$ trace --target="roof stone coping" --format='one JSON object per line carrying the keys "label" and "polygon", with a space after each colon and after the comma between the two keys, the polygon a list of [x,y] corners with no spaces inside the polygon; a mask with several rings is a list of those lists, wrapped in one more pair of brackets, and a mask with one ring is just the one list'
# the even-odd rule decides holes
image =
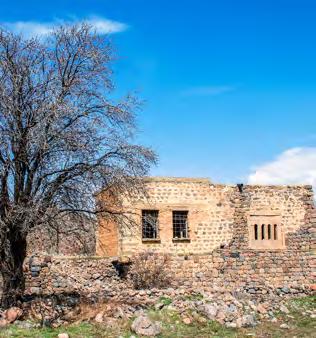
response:
{"label": "roof stone coping", "polygon": [[208,178],[201,178],[181,177],[173,177],[153,176],[151,177],[147,176],[149,177],[145,177],[142,179],[146,182],[162,182],[181,183],[202,183],[211,184],[211,180]]}

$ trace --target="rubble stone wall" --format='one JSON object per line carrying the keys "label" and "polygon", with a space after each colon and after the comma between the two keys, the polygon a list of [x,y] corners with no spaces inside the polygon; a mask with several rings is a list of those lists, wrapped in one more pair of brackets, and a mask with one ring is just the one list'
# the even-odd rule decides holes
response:
{"label": "rubble stone wall", "polygon": [[126,285],[126,281],[119,277],[118,271],[113,264],[114,259],[94,257],[79,257],[35,256],[31,256],[25,261],[24,266],[26,277],[26,294],[45,295],[68,293],[79,293],[83,295],[102,293],[112,295],[119,291],[122,287]]}
{"label": "rubble stone wall", "polygon": [[225,288],[226,290],[233,291],[237,288],[241,288],[251,293],[262,293],[265,287],[278,288],[288,287],[293,288],[307,287],[308,285],[313,284],[316,260],[314,256],[309,252],[300,252],[288,250],[273,252],[248,250],[240,251],[222,250],[218,250],[209,255],[197,255],[190,257],[176,257],[173,263],[173,271],[175,271],[175,279],[188,286],[193,280],[194,286],[212,291],[212,288]]}
{"label": "rubble stone wall", "polygon": [[[171,277],[171,282],[170,286],[176,289],[180,287],[188,289],[202,289],[209,292],[223,290],[230,292],[241,290],[256,294],[264,294],[269,289],[283,289],[284,292],[295,293],[308,288],[315,282],[315,274],[316,260],[310,251],[298,251],[294,250],[272,251],[244,250],[236,251],[228,249],[218,249],[207,255],[177,255],[171,256],[170,264],[167,268]],[[25,264],[25,269],[27,278],[26,285],[26,294],[44,295],[74,293],[89,297],[96,296],[100,299],[121,299],[134,293],[133,286],[128,274],[123,278],[123,266],[128,270],[129,263],[122,264],[115,258],[102,258],[98,257],[92,258],[31,257]]]}

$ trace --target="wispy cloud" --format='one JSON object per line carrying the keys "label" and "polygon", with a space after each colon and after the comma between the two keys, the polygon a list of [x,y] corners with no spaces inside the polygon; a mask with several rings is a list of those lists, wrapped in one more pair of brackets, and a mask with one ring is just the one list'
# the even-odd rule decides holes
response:
{"label": "wispy cloud", "polygon": [[81,19],[63,20],[57,19],[50,22],[25,21],[7,22],[2,22],[1,25],[6,28],[16,33],[22,33],[25,37],[40,36],[38,37],[48,34],[57,26],[61,24],[76,24],[80,23],[85,22],[89,24],[95,29],[97,33],[102,34],[111,34],[125,31],[128,27],[128,25],[124,23],[107,19],[100,17],[90,17],[86,19]]}
{"label": "wispy cloud", "polygon": [[188,88],[182,91],[181,94],[184,96],[216,96],[237,90],[235,86],[227,85],[221,85],[219,86],[200,86]]}
{"label": "wispy cloud", "polygon": [[255,168],[248,178],[248,182],[251,184],[312,184],[315,190],[316,186],[316,147],[298,147],[289,149],[280,154],[276,159]]}

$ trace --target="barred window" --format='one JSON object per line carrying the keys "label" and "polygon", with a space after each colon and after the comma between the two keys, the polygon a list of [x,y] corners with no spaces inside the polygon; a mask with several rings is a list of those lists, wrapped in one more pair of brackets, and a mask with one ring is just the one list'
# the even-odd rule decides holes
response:
{"label": "barred window", "polygon": [[282,219],[281,215],[273,213],[272,211],[270,215],[268,210],[265,214],[257,214],[249,215],[248,221],[249,233],[249,247],[255,249],[267,249],[265,250],[274,249],[285,249],[285,241],[284,236],[281,225]]}
{"label": "barred window", "polygon": [[[260,232],[261,234],[261,238],[259,239],[263,240],[267,239],[268,240],[278,240],[278,225],[276,224],[273,225],[273,234],[272,233],[272,225],[270,224],[267,225],[263,224],[262,223]],[[254,227],[253,231],[254,235],[254,240],[259,240],[258,232],[259,234],[258,228],[258,224],[254,224],[253,227]]]}
{"label": "barred window", "polygon": [[145,239],[157,239],[158,237],[158,210],[142,210],[142,238]]}
{"label": "barred window", "polygon": [[188,211],[173,211],[173,238],[176,239],[185,239],[189,238],[188,233]]}

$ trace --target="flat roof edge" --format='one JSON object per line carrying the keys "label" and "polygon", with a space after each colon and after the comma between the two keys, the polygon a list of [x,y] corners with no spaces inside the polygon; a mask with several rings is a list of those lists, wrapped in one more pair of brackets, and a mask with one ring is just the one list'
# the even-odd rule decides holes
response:
{"label": "flat roof edge", "polygon": [[206,183],[210,184],[212,183],[210,179],[208,178],[200,178],[180,177],[174,177],[154,176],[148,176],[143,178],[144,182],[167,182],[186,183]]}

